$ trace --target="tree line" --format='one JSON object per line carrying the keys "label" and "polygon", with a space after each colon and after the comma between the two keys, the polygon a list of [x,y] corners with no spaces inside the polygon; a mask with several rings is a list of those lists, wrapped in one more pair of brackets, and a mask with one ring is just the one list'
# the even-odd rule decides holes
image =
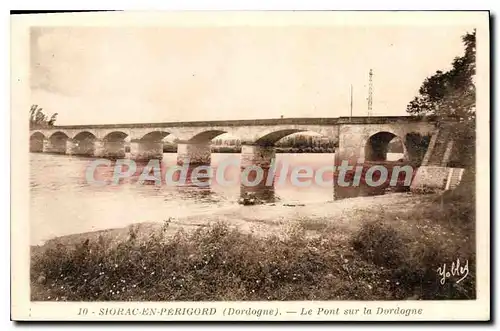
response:
{"label": "tree line", "polygon": [[[283,138],[276,143],[276,146],[285,148],[290,147],[300,148],[311,147],[311,148],[315,147],[334,148],[336,144],[332,140],[323,137],[300,134],[295,134]],[[240,139],[228,139],[216,138],[212,140],[212,146],[234,146],[238,147],[242,145]]]}

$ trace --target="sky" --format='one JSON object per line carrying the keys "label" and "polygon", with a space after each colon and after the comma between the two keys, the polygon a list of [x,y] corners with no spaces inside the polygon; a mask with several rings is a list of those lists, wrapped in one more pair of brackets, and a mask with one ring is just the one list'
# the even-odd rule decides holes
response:
{"label": "sky", "polygon": [[353,90],[353,116],[367,116],[368,78],[369,69],[373,69],[373,116],[406,116],[406,106],[416,95],[424,79],[439,70],[448,70],[454,58],[463,54],[462,36],[473,28],[458,25],[437,27],[417,26],[398,27],[382,26],[361,26],[217,27],[176,28],[172,27],[145,28],[101,27],[32,27],[30,38],[30,73],[31,103],[41,106],[47,115],[58,113],[57,125],[84,124],[105,124],[244,119],[291,117],[327,117],[350,116],[350,85]]}

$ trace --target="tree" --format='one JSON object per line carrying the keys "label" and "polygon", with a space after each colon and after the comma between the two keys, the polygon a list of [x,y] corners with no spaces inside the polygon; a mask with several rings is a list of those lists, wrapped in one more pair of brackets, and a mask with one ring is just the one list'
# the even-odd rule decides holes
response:
{"label": "tree", "polygon": [[464,55],[453,60],[451,69],[445,72],[441,71],[437,71],[433,76],[426,78],[419,90],[419,95],[414,98],[407,106],[407,112],[414,115],[435,115],[439,117],[455,117],[461,120],[470,120],[475,118],[475,91],[474,78],[476,71],[476,30],[471,33],[465,34],[462,38],[465,49]]}
{"label": "tree", "polygon": [[476,70],[476,30],[470,33],[466,33],[462,38],[465,50],[463,56],[455,58],[452,63],[452,69],[446,72],[438,71],[432,76],[425,79],[419,90],[419,94],[407,105],[407,112],[413,115],[433,115],[437,117],[439,126],[443,119],[452,117],[456,119],[451,135],[456,147],[461,149],[453,153],[451,163],[455,166],[473,168],[475,161],[475,122],[476,100],[475,78]]}
{"label": "tree", "polygon": [[41,128],[53,126],[57,118],[58,113],[54,113],[48,120],[48,118],[43,112],[43,108],[39,108],[38,105],[32,105],[30,109],[30,128]]}
{"label": "tree", "polygon": [[48,125],[51,126],[53,126],[57,118],[58,113],[54,113],[51,117],[49,121],[48,120]]}

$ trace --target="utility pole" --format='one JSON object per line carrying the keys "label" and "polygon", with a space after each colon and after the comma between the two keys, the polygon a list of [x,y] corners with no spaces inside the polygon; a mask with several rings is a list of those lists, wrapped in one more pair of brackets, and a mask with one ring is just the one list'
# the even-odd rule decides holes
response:
{"label": "utility pole", "polygon": [[373,95],[373,71],[374,70],[370,69],[369,74],[369,80],[368,99],[368,116],[369,118],[372,114]]}

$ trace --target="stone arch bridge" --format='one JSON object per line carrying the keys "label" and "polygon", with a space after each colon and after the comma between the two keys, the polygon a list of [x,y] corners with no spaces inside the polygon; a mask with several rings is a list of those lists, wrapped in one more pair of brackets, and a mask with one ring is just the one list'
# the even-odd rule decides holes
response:
{"label": "stone arch bridge", "polygon": [[58,126],[30,130],[30,151],[101,157],[120,158],[125,157],[125,138],[130,137],[130,158],[136,160],[144,160],[163,157],[163,139],[169,135],[173,135],[179,139],[177,157],[178,163],[182,164],[188,159],[191,164],[206,164],[210,162],[210,143],[212,139],[226,132],[240,139],[242,143],[242,167],[246,164],[257,164],[264,166],[269,163],[274,154],[274,144],[283,137],[298,132],[314,132],[337,142],[335,162],[339,164],[343,159],[351,163],[384,160],[387,153],[388,143],[397,136],[403,144],[405,159],[409,161],[417,156],[412,154],[415,149],[410,135],[431,136],[435,129],[435,120],[431,118],[420,118],[408,116],[399,117],[372,117],[300,118],[223,121],[126,124]]}

